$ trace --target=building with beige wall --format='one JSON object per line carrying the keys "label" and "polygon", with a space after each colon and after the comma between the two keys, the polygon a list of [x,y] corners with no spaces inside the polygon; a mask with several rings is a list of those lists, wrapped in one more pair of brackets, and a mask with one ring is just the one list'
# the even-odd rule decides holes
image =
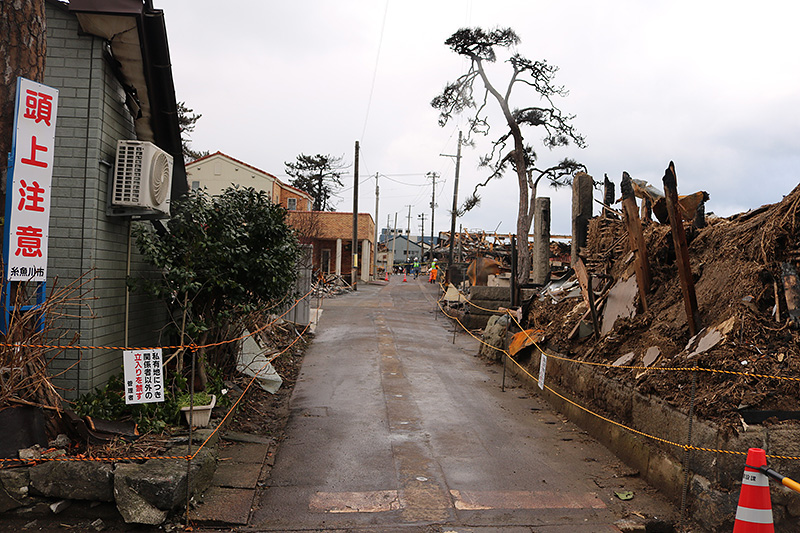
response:
{"label": "building with beige wall", "polygon": [[210,195],[219,195],[226,189],[234,185],[245,187],[252,187],[257,190],[266,191],[274,202],[291,211],[309,211],[312,205],[312,199],[308,193],[284,183],[274,175],[257,168],[218,151],[214,153],[196,160],[186,165],[186,170],[189,184],[192,189],[205,188]]}
{"label": "building with beige wall", "polygon": [[[348,212],[307,211],[309,212],[289,212],[288,223],[296,229],[302,243],[313,245],[312,264],[315,271],[322,275],[333,274],[350,280],[352,273],[353,214]],[[367,281],[372,273],[372,259],[374,252],[375,223],[370,213],[358,213],[358,221],[358,273],[361,280]]]}

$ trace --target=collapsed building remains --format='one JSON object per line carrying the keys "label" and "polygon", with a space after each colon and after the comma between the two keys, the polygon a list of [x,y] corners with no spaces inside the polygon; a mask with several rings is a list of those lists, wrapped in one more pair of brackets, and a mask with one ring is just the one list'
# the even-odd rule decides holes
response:
{"label": "collapsed building remains", "polygon": [[[526,375],[537,376],[542,353],[548,356],[547,376],[557,404],[588,416],[602,440],[622,427],[631,429],[625,450],[616,450],[636,462],[637,448],[653,448],[647,463],[636,463],[647,476],[654,464],[675,464],[669,475],[654,475],[660,485],[673,487],[665,492],[679,501],[685,489],[690,514],[701,513],[711,531],[732,526],[747,447],[766,448],[770,465],[791,478],[800,478],[800,409],[800,296],[797,270],[800,259],[800,185],[779,202],[726,218],[684,213],[689,208],[671,207],[680,226],[650,220],[646,199],[615,218],[609,205],[602,216],[590,219],[587,243],[569,274],[539,291],[523,305],[519,328],[512,319],[507,335],[502,334],[493,354],[499,358],[517,332],[524,328],[535,341],[515,350],[513,358]],[[776,531],[791,531],[800,526],[799,495],[772,488]],[[701,190],[685,202],[701,209],[709,194]],[[490,319],[484,341],[495,327]],[[685,481],[680,468],[687,468]],[[685,241],[674,236],[683,232]]]}

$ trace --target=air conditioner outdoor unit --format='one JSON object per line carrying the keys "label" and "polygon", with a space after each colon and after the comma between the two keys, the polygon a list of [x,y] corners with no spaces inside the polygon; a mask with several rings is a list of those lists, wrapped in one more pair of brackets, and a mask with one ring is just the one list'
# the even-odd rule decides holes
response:
{"label": "air conditioner outdoor unit", "polygon": [[138,207],[157,210],[169,215],[169,209],[173,163],[173,157],[150,142],[130,140],[118,140],[112,194],[112,205]]}

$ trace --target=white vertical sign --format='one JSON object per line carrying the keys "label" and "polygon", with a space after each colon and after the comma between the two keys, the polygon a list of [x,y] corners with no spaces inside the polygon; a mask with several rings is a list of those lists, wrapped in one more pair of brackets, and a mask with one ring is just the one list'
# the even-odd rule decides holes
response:
{"label": "white vertical sign", "polygon": [[164,401],[164,382],[162,370],[162,350],[159,348],[146,350],[123,350],[125,398],[126,404],[154,403]]}
{"label": "white vertical sign", "polygon": [[540,363],[538,383],[539,388],[543,390],[544,388],[544,383],[546,371],[547,357],[544,353],[541,353],[540,359]]}
{"label": "white vertical sign", "polygon": [[18,78],[17,85],[15,116],[8,195],[10,199],[6,206],[6,281],[46,281],[46,274],[52,177],[54,156],[58,90],[23,78]]}

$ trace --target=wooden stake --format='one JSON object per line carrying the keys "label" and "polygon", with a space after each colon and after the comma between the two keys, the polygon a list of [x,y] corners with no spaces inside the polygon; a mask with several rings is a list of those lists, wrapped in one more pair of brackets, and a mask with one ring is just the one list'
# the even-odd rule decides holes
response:
{"label": "wooden stake", "polygon": [[600,330],[597,309],[595,303],[594,292],[593,292],[591,275],[587,270],[581,258],[578,259],[574,266],[575,272],[580,285],[583,297],[589,309],[591,316],[596,340],[600,338]]}
{"label": "wooden stake", "polygon": [[650,289],[651,280],[648,255],[643,235],[630,176],[627,172],[623,172],[621,185],[623,217],[628,233],[631,250],[634,254],[637,283],[643,313],[648,311],[646,296]]}
{"label": "wooden stake", "polygon": [[676,253],[676,257],[689,330],[692,336],[696,335],[701,329],[694,284],[689,261],[688,247],[683,222],[678,203],[677,181],[673,162],[670,162],[662,181],[664,185],[667,209]]}
{"label": "wooden stake", "polygon": [[615,187],[613,182],[605,174],[604,179],[604,195],[602,215],[602,219],[611,219],[616,218],[616,215],[610,207],[615,201]]}

